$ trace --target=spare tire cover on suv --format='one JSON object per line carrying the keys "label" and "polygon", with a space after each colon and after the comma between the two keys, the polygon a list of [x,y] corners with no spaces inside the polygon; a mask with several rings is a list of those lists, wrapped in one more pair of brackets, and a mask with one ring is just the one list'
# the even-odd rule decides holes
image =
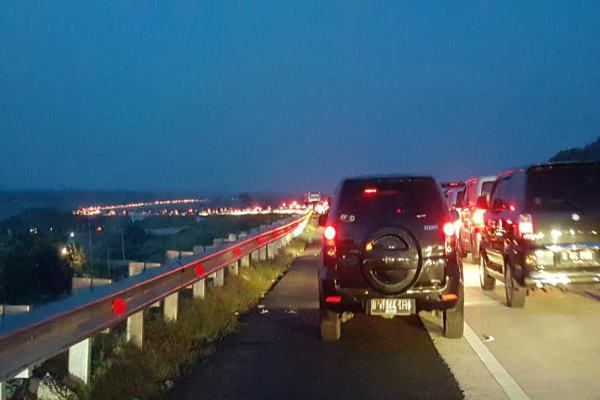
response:
{"label": "spare tire cover on suv", "polygon": [[374,231],[366,240],[361,252],[361,267],[367,281],[377,290],[386,294],[395,294],[403,291],[410,287],[417,278],[421,267],[421,250],[415,238],[405,229],[398,227],[387,227]]}

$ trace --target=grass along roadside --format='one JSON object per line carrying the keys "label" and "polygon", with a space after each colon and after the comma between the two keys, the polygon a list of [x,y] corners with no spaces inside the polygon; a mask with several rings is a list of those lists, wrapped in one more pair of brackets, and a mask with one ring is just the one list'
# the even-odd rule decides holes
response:
{"label": "grass along roadside", "polygon": [[140,349],[124,341],[122,335],[110,334],[96,341],[96,351],[101,359],[93,374],[91,384],[77,389],[78,399],[129,399],[158,398],[170,388],[168,382],[183,375],[213,343],[237,328],[239,315],[253,307],[264,294],[286,270],[295,257],[303,252],[306,246],[315,236],[317,229],[313,224],[309,224],[302,235],[296,238],[280,251],[276,258],[258,263],[248,268],[241,268],[238,276],[228,276],[223,287],[210,288],[204,300],[188,298],[181,299],[180,314],[177,320],[172,322],[164,322],[160,313],[146,312],[147,322],[145,328],[144,348]]}

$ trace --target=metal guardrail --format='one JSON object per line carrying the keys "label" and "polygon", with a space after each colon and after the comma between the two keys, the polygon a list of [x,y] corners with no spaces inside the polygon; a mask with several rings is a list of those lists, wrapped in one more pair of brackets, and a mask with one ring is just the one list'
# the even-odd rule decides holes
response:
{"label": "metal guardrail", "polygon": [[64,351],[99,332],[109,328],[170,295],[195,283],[234,263],[267,245],[301,229],[308,221],[310,213],[269,226],[254,234],[231,243],[227,243],[199,256],[192,256],[171,262],[166,265],[97,289],[42,306],[27,313],[7,316],[0,322],[0,381],[8,379],[23,370],[46,360]]}

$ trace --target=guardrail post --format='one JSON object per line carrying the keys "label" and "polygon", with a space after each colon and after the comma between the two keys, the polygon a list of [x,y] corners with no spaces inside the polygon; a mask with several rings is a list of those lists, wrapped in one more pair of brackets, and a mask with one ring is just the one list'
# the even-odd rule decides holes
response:
{"label": "guardrail post", "polygon": [[[132,315],[127,318],[126,340],[132,342],[136,347],[143,348],[144,320],[144,311],[140,309],[140,311]],[[144,270],[145,264],[142,262],[129,262],[129,276],[134,276],[140,274]]]}
{"label": "guardrail post", "polygon": [[267,254],[267,258],[270,259],[274,258],[275,254],[274,242],[271,242],[267,244],[266,249]]}
{"label": "guardrail post", "polygon": [[251,265],[253,265],[257,263],[260,259],[260,252],[258,249],[250,254],[250,261]]}
{"label": "guardrail post", "polygon": [[193,295],[194,298],[203,299],[205,298],[205,279],[203,278],[196,282],[192,285]]}
{"label": "guardrail post", "polygon": [[215,286],[218,287],[222,287],[224,284],[224,269],[222,268],[215,272],[214,283]]}
{"label": "guardrail post", "polygon": [[266,260],[267,258],[267,248],[268,247],[264,246],[260,248],[259,249],[259,260],[262,261]]}
{"label": "guardrail post", "polygon": [[80,379],[83,383],[88,384],[91,376],[91,361],[92,341],[91,337],[84,340],[70,347],[68,353],[68,370],[70,375]]}
{"label": "guardrail post", "polygon": [[245,255],[247,256],[243,256],[240,260],[240,266],[243,267],[249,267],[250,265],[250,255]]}
{"label": "guardrail post", "polygon": [[165,321],[173,321],[177,320],[178,312],[178,291],[164,298],[164,317]]}
{"label": "guardrail post", "polygon": [[239,266],[238,261],[235,262],[229,265],[228,270],[229,273],[233,275],[238,275],[239,271]]}
{"label": "guardrail post", "polygon": [[139,348],[143,348],[144,324],[144,311],[141,310],[127,318],[126,340],[132,343]]}

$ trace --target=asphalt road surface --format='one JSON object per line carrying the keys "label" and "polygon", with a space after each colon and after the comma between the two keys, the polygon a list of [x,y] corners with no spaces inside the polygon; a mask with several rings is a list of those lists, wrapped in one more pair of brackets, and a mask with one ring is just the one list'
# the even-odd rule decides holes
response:
{"label": "asphalt road surface", "polygon": [[263,302],[268,313],[257,309],[244,318],[239,332],[230,336],[217,346],[216,352],[199,363],[188,378],[178,384],[172,394],[175,399],[336,399],[373,399],[462,399],[463,395],[455,378],[436,350],[427,331],[418,317],[388,320],[358,316],[343,325],[342,339],[335,343],[323,343],[319,339],[317,270],[319,259],[315,255],[319,248],[312,246],[303,257],[297,259],[289,271],[266,297]]}
{"label": "asphalt road surface", "polygon": [[266,313],[257,308],[244,318],[239,332],[230,336],[217,346],[216,352],[196,365],[191,375],[177,384],[171,396],[176,399],[297,399],[413,399],[455,399],[464,397],[470,399],[600,399],[600,293],[572,292],[532,292],[523,309],[510,309],[505,305],[503,285],[498,282],[494,291],[484,292],[480,289],[477,266],[465,263],[465,337],[460,340],[442,337],[440,317],[432,313],[422,313],[417,317],[388,320],[358,316],[343,325],[341,341],[334,343],[324,343],[319,340],[317,287],[318,247],[313,246],[293,264],[290,270],[264,299]]}

